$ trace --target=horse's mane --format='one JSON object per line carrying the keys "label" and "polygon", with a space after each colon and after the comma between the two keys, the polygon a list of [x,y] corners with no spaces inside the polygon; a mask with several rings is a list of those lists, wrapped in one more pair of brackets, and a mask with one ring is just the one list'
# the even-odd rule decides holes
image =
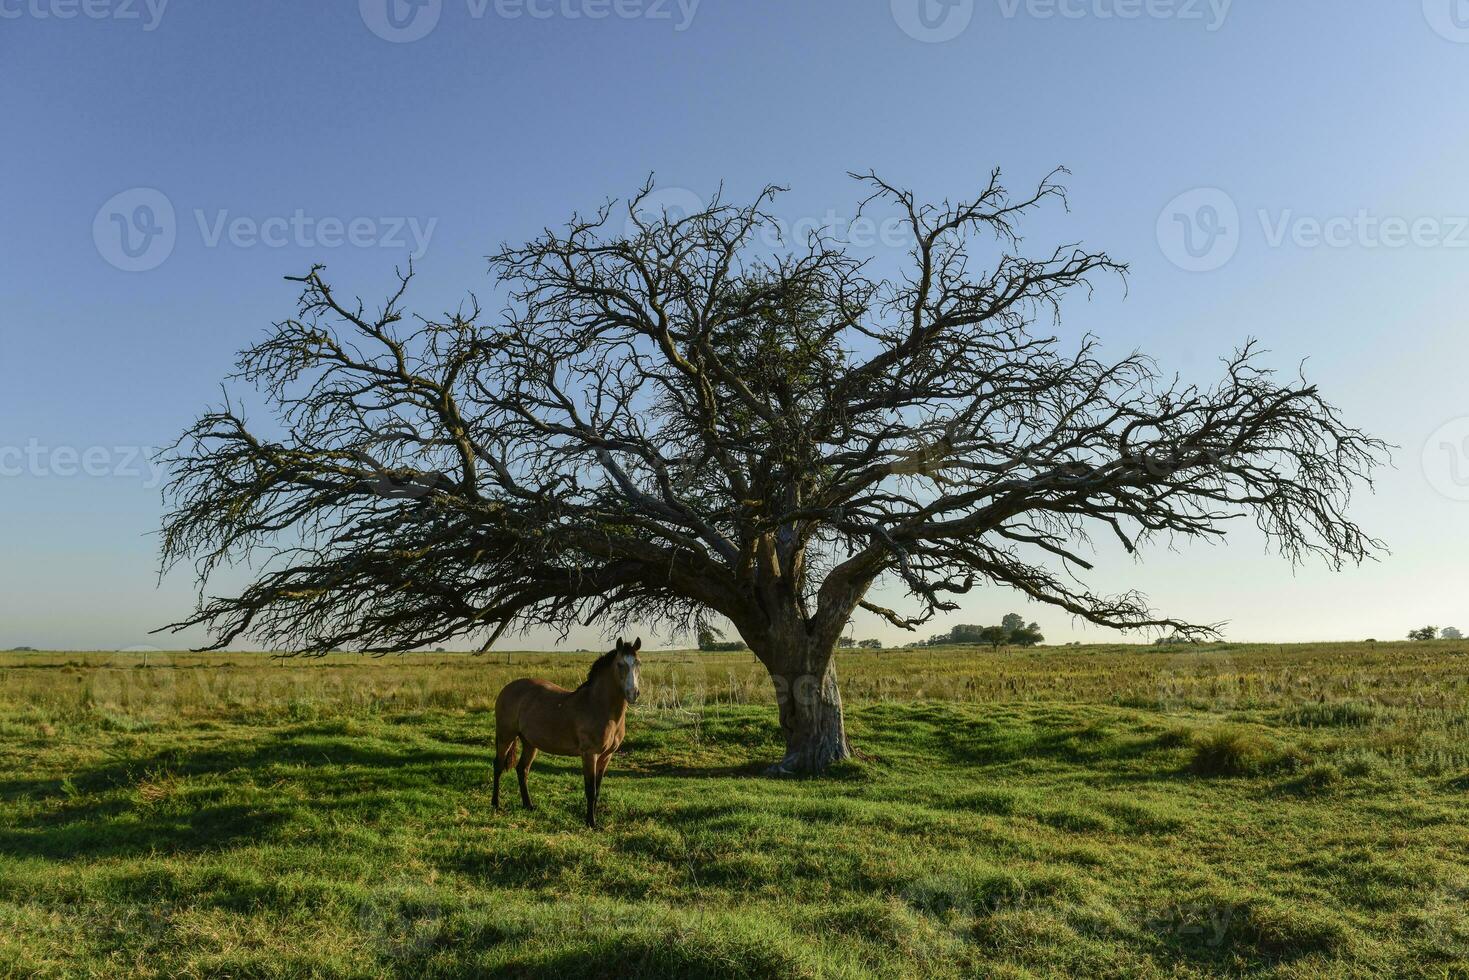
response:
{"label": "horse's mane", "polygon": [[592,683],[600,671],[605,669],[610,666],[616,657],[622,651],[617,647],[616,647],[600,656],[592,665],[589,670],[586,681],[580,686],[584,687]]}

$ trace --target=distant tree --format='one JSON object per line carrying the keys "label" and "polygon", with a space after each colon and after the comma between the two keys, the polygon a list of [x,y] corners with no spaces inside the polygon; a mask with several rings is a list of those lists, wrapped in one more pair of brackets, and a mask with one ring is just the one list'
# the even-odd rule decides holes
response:
{"label": "distant tree", "polygon": [[1003,626],[991,626],[983,628],[980,632],[980,640],[997,649],[1010,641],[1011,631]]}
{"label": "distant tree", "polygon": [[1448,640],[1459,640],[1463,639],[1463,634],[1458,628],[1450,626],[1443,628],[1440,632],[1440,638]]}
{"label": "distant tree", "polygon": [[1044,642],[1044,637],[1040,631],[1038,624],[1034,622],[1010,632],[1010,643],[1027,648]]}
{"label": "distant tree", "polygon": [[[1317,553],[1334,567],[1368,557],[1378,544],[1346,516],[1347,499],[1388,448],[1347,423],[1312,383],[1263,368],[1254,342],[1223,358],[1219,379],[1205,386],[1180,382],[1140,353],[1109,361],[1094,337],[1066,346],[1044,321],[1058,316],[1064,299],[1125,268],[1104,254],[1070,244],[1026,253],[1019,221],[1065,194],[1055,179],[1012,195],[995,174],[971,197],[930,205],[871,173],[860,177],[866,203],[901,215],[911,247],[902,268],[883,278],[844,244],[818,232],[771,254],[774,186],[743,205],[717,198],[695,214],[650,211],[651,182],[622,207],[610,204],[493,254],[497,310],[487,316],[473,299],[443,315],[415,315],[407,305],[411,269],[389,285],[379,305],[338,295],[318,265],[301,277],[298,308],[240,356],[236,378],[263,400],[257,422],[230,400],[206,412],[161,459],[170,474],[161,539],[163,568],[184,562],[198,573],[197,607],[172,627],[208,629],[210,650],[247,638],[277,650],[395,652],[464,638],[487,650],[507,629],[640,622],[688,634],[710,614],[728,620],[772,676],[785,750],[776,772],[814,772],[850,755],[832,651],[859,607],[907,630],[957,609],[957,598],[980,585],[1002,587],[1106,627],[1211,632],[1155,612],[1140,593],[1084,585],[1086,543],[1100,532],[1134,553],[1153,540],[1217,540],[1246,517],[1292,561]],[[882,581],[912,604],[902,611],[878,605],[869,594]],[[238,590],[214,577],[230,567],[250,569]]]}
{"label": "distant tree", "polygon": [[974,644],[985,642],[982,637],[983,627],[976,625],[958,625],[950,632],[950,642],[958,644]]}
{"label": "distant tree", "polygon": [[883,644],[881,640],[874,638],[860,640],[856,645],[858,648],[867,649],[879,650],[883,649]]}
{"label": "distant tree", "polygon": [[1408,634],[1408,639],[1416,641],[1429,641],[1435,639],[1438,634],[1438,628],[1431,625],[1412,630]]}
{"label": "distant tree", "polygon": [[719,632],[704,625],[697,631],[698,649],[704,652],[731,652],[743,650],[747,648],[745,643],[741,641],[723,641]]}
{"label": "distant tree", "polygon": [[1023,618],[1018,614],[1011,613],[1004,616],[1000,625],[984,627],[956,627],[955,632],[956,638],[962,630],[966,638],[963,642],[985,643],[996,649],[1009,644],[1024,646],[1032,646],[1044,641],[1037,623],[1026,624]]}

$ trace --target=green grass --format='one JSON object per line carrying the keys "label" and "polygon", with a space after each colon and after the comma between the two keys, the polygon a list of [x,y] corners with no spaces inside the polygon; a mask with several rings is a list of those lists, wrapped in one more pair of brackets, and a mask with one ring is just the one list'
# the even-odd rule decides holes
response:
{"label": "green grass", "polygon": [[19,976],[516,976],[520,977],[943,976],[1469,975],[1469,717],[1464,644],[1215,647],[1196,653],[1093,647],[1014,653],[962,650],[843,655],[840,667],[858,760],[821,779],[778,781],[757,775],[781,751],[766,683],[747,655],[651,654],[625,748],[608,771],[600,832],[581,826],[579,762],[542,756],[531,778],[539,810],[489,810],[490,703],[506,678],[530,673],[571,681],[587,659],[524,654],[278,662],[246,655],[0,655],[0,973]]}

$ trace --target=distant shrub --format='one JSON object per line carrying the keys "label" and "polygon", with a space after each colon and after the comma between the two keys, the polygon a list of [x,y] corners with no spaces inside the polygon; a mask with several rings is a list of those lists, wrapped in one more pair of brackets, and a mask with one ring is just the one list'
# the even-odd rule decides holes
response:
{"label": "distant shrub", "polygon": [[1277,770],[1300,768],[1309,762],[1298,749],[1286,748],[1251,730],[1228,726],[1205,733],[1195,738],[1190,767],[1195,774],[1203,776],[1237,776],[1258,775]]}
{"label": "distant shrub", "polygon": [[1176,726],[1159,733],[1155,738],[1155,744],[1161,748],[1181,748],[1191,743],[1193,736],[1192,730],[1183,726]]}
{"label": "distant shrub", "polygon": [[1328,762],[1310,764],[1290,783],[1288,788],[1295,792],[1310,795],[1328,792],[1340,786],[1345,780],[1343,773],[1335,764]]}
{"label": "distant shrub", "polygon": [[899,901],[878,899],[869,897],[853,902],[845,902],[818,912],[815,917],[821,928],[849,935],[854,935],[888,946],[911,942],[914,934],[921,934],[922,926],[916,919],[915,912]]}
{"label": "distant shrub", "polygon": [[1337,760],[1344,776],[1355,779],[1370,778],[1384,774],[1387,768],[1387,761],[1373,751],[1360,749],[1344,753]]}
{"label": "distant shrub", "polygon": [[1239,908],[1231,923],[1230,930],[1264,958],[1300,957],[1303,953],[1336,951],[1346,944],[1347,937],[1341,923],[1320,910],[1307,907],[1300,903],[1288,903],[1259,896],[1250,896]]}

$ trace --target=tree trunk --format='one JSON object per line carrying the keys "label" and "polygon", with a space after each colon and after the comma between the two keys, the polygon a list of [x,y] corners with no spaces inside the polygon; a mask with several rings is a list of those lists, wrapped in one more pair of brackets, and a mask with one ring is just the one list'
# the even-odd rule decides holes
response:
{"label": "tree trunk", "polygon": [[828,654],[793,669],[771,670],[776,689],[780,721],[786,742],[786,754],[782,761],[766,770],[769,775],[819,774],[834,763],[851,757],[852,753],[845,734],[842,704],[832,657]]}

